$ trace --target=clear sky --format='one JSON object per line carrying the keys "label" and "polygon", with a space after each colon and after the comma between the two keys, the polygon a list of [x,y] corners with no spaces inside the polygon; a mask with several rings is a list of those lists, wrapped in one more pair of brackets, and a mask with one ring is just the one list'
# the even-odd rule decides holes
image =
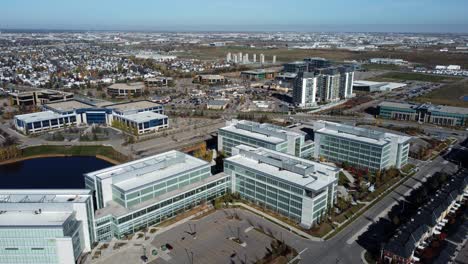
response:
{"label": "clear sky", "polygon": [[468,32],[468,0],[268,0],[124,0],[0,0],[0,28],[7,29],[71,29],[94,30],[138,30],[147,31],[170,30],[221,30],[231,31],[258,30],[285,31],[376,31],[421,32]]}

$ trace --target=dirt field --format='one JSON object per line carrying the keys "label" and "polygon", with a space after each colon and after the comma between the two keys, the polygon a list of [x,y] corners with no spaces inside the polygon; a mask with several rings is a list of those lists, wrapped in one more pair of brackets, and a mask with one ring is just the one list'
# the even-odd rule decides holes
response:
{"label": "dirt field", "polygon": [[454,106],[463,107],[468,107],[468,101],[463,101],[463,96],[468,96],[468,80],[465,80],[449,84],[446,85],[440,88],[422,96],[416,98],[413,100],[420,102],[430,102],[434,104],[438,104]]}

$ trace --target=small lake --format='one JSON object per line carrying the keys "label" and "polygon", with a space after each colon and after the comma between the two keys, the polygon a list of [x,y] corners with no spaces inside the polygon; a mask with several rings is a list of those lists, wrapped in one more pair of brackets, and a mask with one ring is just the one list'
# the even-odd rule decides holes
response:
{"label": "small lake", "polygon": [[80,188],[84,188],[84,181],[83,174],[89,172],[112,166],[109,162],[93,157],[50,157],[46,158],[37,158],[4,165],[0,165],[0,189],[39,189]]}

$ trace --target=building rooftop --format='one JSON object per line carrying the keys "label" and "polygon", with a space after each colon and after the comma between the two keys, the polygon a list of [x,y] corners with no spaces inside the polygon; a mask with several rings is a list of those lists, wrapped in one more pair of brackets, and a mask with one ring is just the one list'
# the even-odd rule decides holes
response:
{"label": "building rooftop", "polygon": [[66,220],[74,214],[71,212],[42,211],[38,213],[34,211],[17,211],[3,211],[3,213],[0,213],[0,227],[26,227],[31,226],[54,227],[61,227]]}
{"label": "building rooftop", "polygon": [[228,104],[229,101],[225,100],[211,100],[207,102],[207,105],[222,106],[223,106],[227,104]]}
{"label": "building rooftop", "polygon": [[144,89],[145,87],[144,83],[142,82],[134,82],[132,83],[117,83],[113,84],[108,88],[115,89]]}
{"label": "building rooftop", "polygon": [[226,176],[224,173],[218,173],[220,174],[213,175],[209,177],[175,190],[166,193],[131,207],[127,208],[112,200],[106,203],[105,207],[100,209],[95,212],[95,218],[100,218],[110,214],[116,217],[122,216],[129,213],[160,202],[172,197],[174,197],[181,193],[185,192],[203,185],[210,182],[215,181],[222,178]]}
{"label": "building rooftop", "polygon": [[35,122],[53,119],[55,118],[59,118],[63,117],[63,116],[59,114],[49,110],[49,111],[38,112],[20,115],[16,115],[15,118],[27,123]]}
{"label": "building rooftop", "polygon": [[255,70],[250,70],[242,71],[242,73],[249,74],[258,74],[271,73],[275,73],[279,72],[277,70],[269,69],[253,69]]}
{"label": "building rooftop", "polygon": [[53,111],[62,112],[72,111],[76,109],[91,108],[95,107],[94,105],[82,102],[83,101],[73,100],[70,100],[66,101],[52,103],[49,103],[45,106]]}
{"label": "building rooftop", "polygon": [[306,133],[302,133],[291,131],[286,128],[265,123],[266,124],[262,124],[245,120],[234,120],[226,122],[227,126],[219,129],[223,130],[253,138],[266,142],[276,144],[286,141],[288,136],[304,136]]}
{"label": "building rooftop", "polygon": [[18,204],[25,203],[74,203],[85,202],[89,198],[91,194],[91,190],[81,189],[61,189],[48,190],[40,189],[35,190],[33,189],[10,189],[6,190],[0,190],[0,204],[5,203],[20,203]]}
{"label": "building rooftop", "polygon": [[237,163],[241,165],[249,167],[271,175],[271,176],[312,191],[317,192],[336,180],[335,175],[341,170],[336,167],[308,160],[283,153],[263,148],[255,148],[243,145],[240,145],[234,148],[239,153],[227,159],[228,161]]}
{"label": "building rooftop", "polygon": [[148,100],[140,100],[142,101],[137,101],[121,103],[113,104],[104,106],[104,107],[109,109],[113,109],[116,111],[123,112],[135,110],[144,109],[160,106],[162,106],[161,105]]}
{"label": "building rooftop", "polygon": [[412,138],[405,136],[373,130],[365,128],[356,127],[342,124],[319,120],[314,123],[314,133],[320,133],[340,137],[362,142],[377,145],[386,145],[391,140],[396,138],[399,143],[403,143],[408,141]]}
{"label": "building rooftop", "polygon": [[133,114],[125,115],[123,118],[133,121],[137,123],[147,122],[152,120],[159,119],[168,118],[168,116],[152,112],[146,111],[148,112],[141,112]]}
{"label": "building rooftop", "polygon": [[408,109],[413,108],[418,105],[416,105],[407,103],[392,102],[388,101],[383,101],[385,102],[381,102],[378,106],[389,107],[401,108]]}
{"label": "building rooftop", "polygon": [[428,103],[419,104],[405,103],[386,101],[379,103],[379,106],[400,108],[409,109],[423,109],[432,112],[436,112],[451,113],[468,115],[468,108],[439,105],[435,105]]}
{"label": "building rooftop", "polygon": [[133,161],[123,164],[88,173],[86,175],[93,178],[96,177],[103,179],[111,177],[113,185],[125,192],[131,191],[149,184],[152,184],[164,179],[199,168],[203,166],[209,166],[209,163],[178,151],[173,150],[171,151],[156,155]]}

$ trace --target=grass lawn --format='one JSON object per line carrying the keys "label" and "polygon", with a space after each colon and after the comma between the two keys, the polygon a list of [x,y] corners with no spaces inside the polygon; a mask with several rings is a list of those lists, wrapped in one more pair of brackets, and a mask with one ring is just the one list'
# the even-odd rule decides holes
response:
{"label": "grass lawn", "polygon": [[395,82],[408,81],[412,81],[435,82],[448,82],[455,81],[463,79],[459,77],[455,77],[436,75],[432,75],[419,73],[405,72],[390,72],[368,79],[374,81]]}
{"label": "grass lawn", "polygon": [[47,155],[56,154],[60,155],[81,156],[94,156],[99,155],[121,162],[127,161],[128,159],[126,156],[116,151],[110,146],[98,146],[100,145],[92,146],[49,146],[45,145],[43,146],[38,146],[28,147],[22,150],[22,156],[27,157],[41,155]]}
{"label": "grass lawn", "polygon": [[464,96],[468,96],[468,81],[461,81],[463,82],[458,82],[445,85],[440,88],[418,97],[413,99],[418,102],[430,102],[434,104],[438,104],[445,105],[463,107],[468,107],[468,101],[463,101],[462,98]]}

